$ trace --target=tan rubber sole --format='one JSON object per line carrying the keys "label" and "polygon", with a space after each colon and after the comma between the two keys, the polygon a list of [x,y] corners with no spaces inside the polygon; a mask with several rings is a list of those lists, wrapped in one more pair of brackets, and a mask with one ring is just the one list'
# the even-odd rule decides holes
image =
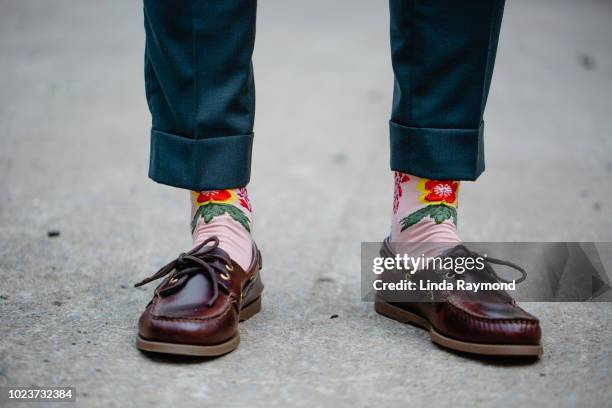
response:
{"label": "tan rubber sole", "polygon": [[450,338],[436,331],[426,319],[381,300],[376,300],[375,305],[375,311],[384,316],[403,323],[411,323],[428,331],[433,342],[439,345],[450,349],[473,354],[503,356],[539,356],[543,354],[543,347],[540,345],[518,345],[471,343]]}
{"label": "tan rubber sole", "polygon": [[[238,332],[233,337],[223,343],[212,345],[195,345],[153,341],[144,339],[138,335],[136,344],[137,348],[144,351],[158,353],[178,355],[209,357],[219,356],[230,352],[236,349],[240,342],[240,337]],[[261,309],[261,296],[241,309],[239,318],[241,322],[247,320],[257,314]]]}

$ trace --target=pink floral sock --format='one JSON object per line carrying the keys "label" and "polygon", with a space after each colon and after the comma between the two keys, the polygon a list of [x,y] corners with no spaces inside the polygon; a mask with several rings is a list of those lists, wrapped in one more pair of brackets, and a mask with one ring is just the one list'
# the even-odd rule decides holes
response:
{"label": "pink floral sock", "polygon": [[459,181],[447,180],[431,180],[395,171],[395,183],[391,237],[391,242],[411,242],[411,248],[415,251],[418,247],[427,256],[433,256],[447,248],[455,245],[460,241],[457,235],[457,208]]}
{"label": "pink floral sock", "polygon": [[217,236],[220,242],[219,246],[229,254],[231,258],[245,270],[249,267],[252,257],[252,210],[246,188],[203,191],[191,191],[192,215],[192,226],[193,246],[195,247],[211,236]]}

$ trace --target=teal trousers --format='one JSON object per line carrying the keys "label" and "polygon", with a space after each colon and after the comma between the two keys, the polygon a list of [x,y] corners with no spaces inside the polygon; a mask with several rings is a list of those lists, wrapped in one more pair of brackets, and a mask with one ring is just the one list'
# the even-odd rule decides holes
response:
{"label": "teal trousers", "polygon": [[[152,121],[149,177],[158,182],[191,190],[219,189],[246,186],[250,179],[255,99],[252,58],[255,36],[256,0],[178,0],[172,1],[144,0],[146,41],[145,52],[145,88]],[[389,0],[391,55],[395,80],[390,125],[390,169],[433,179],[474,180],[484,171],[483,131],[483,115],[492,75],[505,0]]]}

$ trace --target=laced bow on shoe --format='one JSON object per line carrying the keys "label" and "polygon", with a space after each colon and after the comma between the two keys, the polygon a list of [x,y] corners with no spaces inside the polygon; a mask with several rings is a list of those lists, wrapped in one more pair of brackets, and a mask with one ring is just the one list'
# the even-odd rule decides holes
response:
{"label": "laced bow on shoe", "polygon": [[[169,282],[178,281],[181,277],[191,275],[200,272],[206,273],[212,283],[213,295],[206,305],[211,306],[215,302],[218,297],[219,291],[219,283],[217,275],[215,271],[219,272],[222,276],[227,276],[227,271],[233,271],[231,260],[225,253],[213,252],[219,246],[219,238],[212,236],[188,252],[180,254],[177,258],[166,265],[153,275],[133,285],[138,287],[171,274]],[[223,267],[218,264],[214,261],[221,261]],[[212,242],[212,245],[206,245]]]}
{"label": "laced bow on shoe", "polygon": [[[479,257],[483,259],[488,271],[494,278],[500,282],[507,283],[513,282],[518,283],[523,282],[527,276],[527,272],[520,266],[508,261],[490,257],[485,257],[477,253],[472,251],[463,245],[457,245],[457,246],[447,251],[440,256],[461,256],[458,252],[463,251],[471,257],[475,258]],[[521,273],[521,277],[514,280],[508,280],[503,278],[492,268],[490,264],[495,264],[512,268]]]}

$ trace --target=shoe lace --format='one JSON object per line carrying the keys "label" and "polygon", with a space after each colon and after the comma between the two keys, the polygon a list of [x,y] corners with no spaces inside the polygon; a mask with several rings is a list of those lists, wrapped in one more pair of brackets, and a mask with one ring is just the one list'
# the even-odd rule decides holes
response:
{"label": "shoe lace", "polygon": [[[504,283],[513,283],[511,282],[519,283],[523,282],[527,277],[527,272],[520,266],[512,262],[482,255],[469,249],[463,245],[459,245],[446,252],[449,256],[460,256],[456,253],[462,251],[475,258],[479,257],[483,259],[486,266],[487,266],[486,270],[497,280]],[[509,267],[516,270],[521,273],[521,277],[513,280],[508,280],[500,276],[493,268],[490,264],[495,264]]]}
{"label": "shoe lace", "polygon": [[[217,300],[219,293],[219,281],[215,271],[219,272],[222,277],[227,276],[227,271],[233,271],[231,260],[226,254],[213,251],[219,246],[219,238],[212,236],[188,252],[180,254],[177,258],[161,268],[161,269],[151,276],[133,285],[138,287],[171,274],[169,279],[170,283],[178,281],[181,277],[195,274],[201,272],[205,273],[209,278],[212,283],[213,295],[206,305],[210,306]],[[221,261],[225,268],[222,267],[214,261]],[[211,241],[213,245],[208,245]]]}

